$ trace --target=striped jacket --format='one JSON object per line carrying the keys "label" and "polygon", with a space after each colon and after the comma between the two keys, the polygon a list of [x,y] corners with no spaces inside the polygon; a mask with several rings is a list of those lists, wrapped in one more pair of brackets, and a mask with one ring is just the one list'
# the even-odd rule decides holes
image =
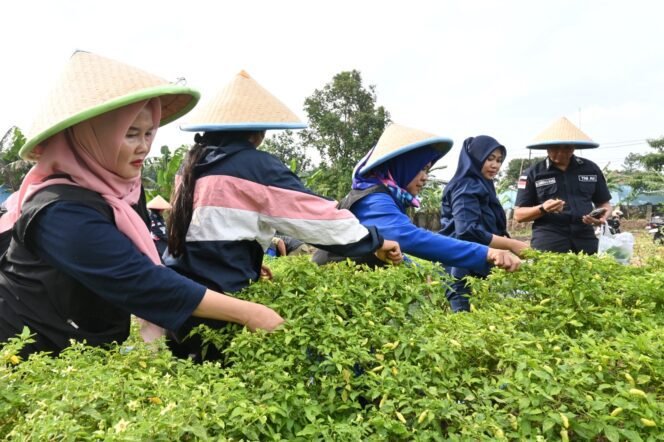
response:
{"label": "striped jacket", "polygon": [[255,149],[251,143],[236,143],[223,147],[211,148],[195,168],[196,182],[192,217],[186,238],[186,251],[179,257],[166,256],[164,263],[175,270],[213,289],[232,292],[240,290],[259,278],[264,253],[276,231],[337,254],[345,256],[359,256],[375,251],[384,242],[376,228],[362,226],[350,211],[336,209],[336,202],[320,197],[304,187],[300,179],[279,160],[268,153]]}

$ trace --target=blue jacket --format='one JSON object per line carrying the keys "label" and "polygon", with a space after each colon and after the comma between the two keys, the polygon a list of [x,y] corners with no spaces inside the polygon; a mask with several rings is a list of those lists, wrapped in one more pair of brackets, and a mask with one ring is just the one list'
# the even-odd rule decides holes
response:
{"label": "blue jacket", "polygon": [[485,272],[489,269],[486,260],[488,247],[479,244],[464,242],[432,232],[414,225],[403,209],[389,193],[372,193],[353,204],[350,210],[359,219],[362,224],[369,225],[374,225],[378,228],[385,239],[393,240],[399,242],[402,251],[417,257],[449,266],[455,266],[473,269],[479,272]]}

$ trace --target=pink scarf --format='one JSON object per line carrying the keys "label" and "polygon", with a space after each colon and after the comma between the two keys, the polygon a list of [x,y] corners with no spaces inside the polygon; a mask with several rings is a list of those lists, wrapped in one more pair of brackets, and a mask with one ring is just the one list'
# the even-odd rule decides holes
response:
{"label": "pink scarf", "polygon": [[[34,193],[43,188],[56,184],[66,184],[75,185],[98,192],[112,208],[117,228],[130,239],[139,250],[156,264],[161,264],[157,250],[146,224],[131,206],[139,201],[141,186],[141,177],[126,179],[112,172],[117,163],[120,149],[128,130],[141,110],[146,106],[151,110],[153,123],[153,134],[158,128],[161,116],[161,108],[159,98],[154,98],[117,109],[77,124],[66,130],[58,133],[35,148],[39,158],[36,164],[25,177],[18,192],[14,193],[6,202],[8,212],[0,218],[0,233],[11,229],[21,213],[23,203],[29,200]],[[45,179],[53,174],[68,174],[72,179],[61,178]],[[150,341],[155,336],[149,336],[142,330],[143,338]]]}

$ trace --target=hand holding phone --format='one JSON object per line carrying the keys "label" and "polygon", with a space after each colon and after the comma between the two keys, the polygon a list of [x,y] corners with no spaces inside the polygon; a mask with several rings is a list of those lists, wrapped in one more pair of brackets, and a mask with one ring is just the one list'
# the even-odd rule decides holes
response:
{"label": "hand holding phone", "polygon": [[587,215],[593,218],[598,219],[603,215],[606,213],[607,209],[603,207],[599,207],[601,208],[596,208]]}

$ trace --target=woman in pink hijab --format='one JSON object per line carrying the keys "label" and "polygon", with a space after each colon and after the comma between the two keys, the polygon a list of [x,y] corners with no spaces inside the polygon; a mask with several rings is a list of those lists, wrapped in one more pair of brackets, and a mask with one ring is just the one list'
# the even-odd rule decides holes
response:
{"label": "woman in pink hijab", "polygon": [[98,345],[124,341],[129,335],[130,313],[144,319],[142,334],[147,341],[162,334],[162,328],[175,330],[191,316],[241,323],[252,329],[260,328],[272,330],[283,321],[277,313],[265,306],[233,298],[211,290],[162,266],[147,226],[137,211],[141,188],[141,169],[159,125],[175,119],[193,108],[199,94],[188,88],[169,84],[159,78],[117,62],[84,52],[76,52],[72,58],[56,89],[21,152],[22,157],[38,161],[25,178],[19,190],[6,203],[8,211],[0,219],[0,235],[11,235],[11,241],[0,262],[0,342],[6,341],[28,326],[35,341],[22,350],[24,356],[35,351],[49,351],[56,354],[68,345],[72,339]]}

